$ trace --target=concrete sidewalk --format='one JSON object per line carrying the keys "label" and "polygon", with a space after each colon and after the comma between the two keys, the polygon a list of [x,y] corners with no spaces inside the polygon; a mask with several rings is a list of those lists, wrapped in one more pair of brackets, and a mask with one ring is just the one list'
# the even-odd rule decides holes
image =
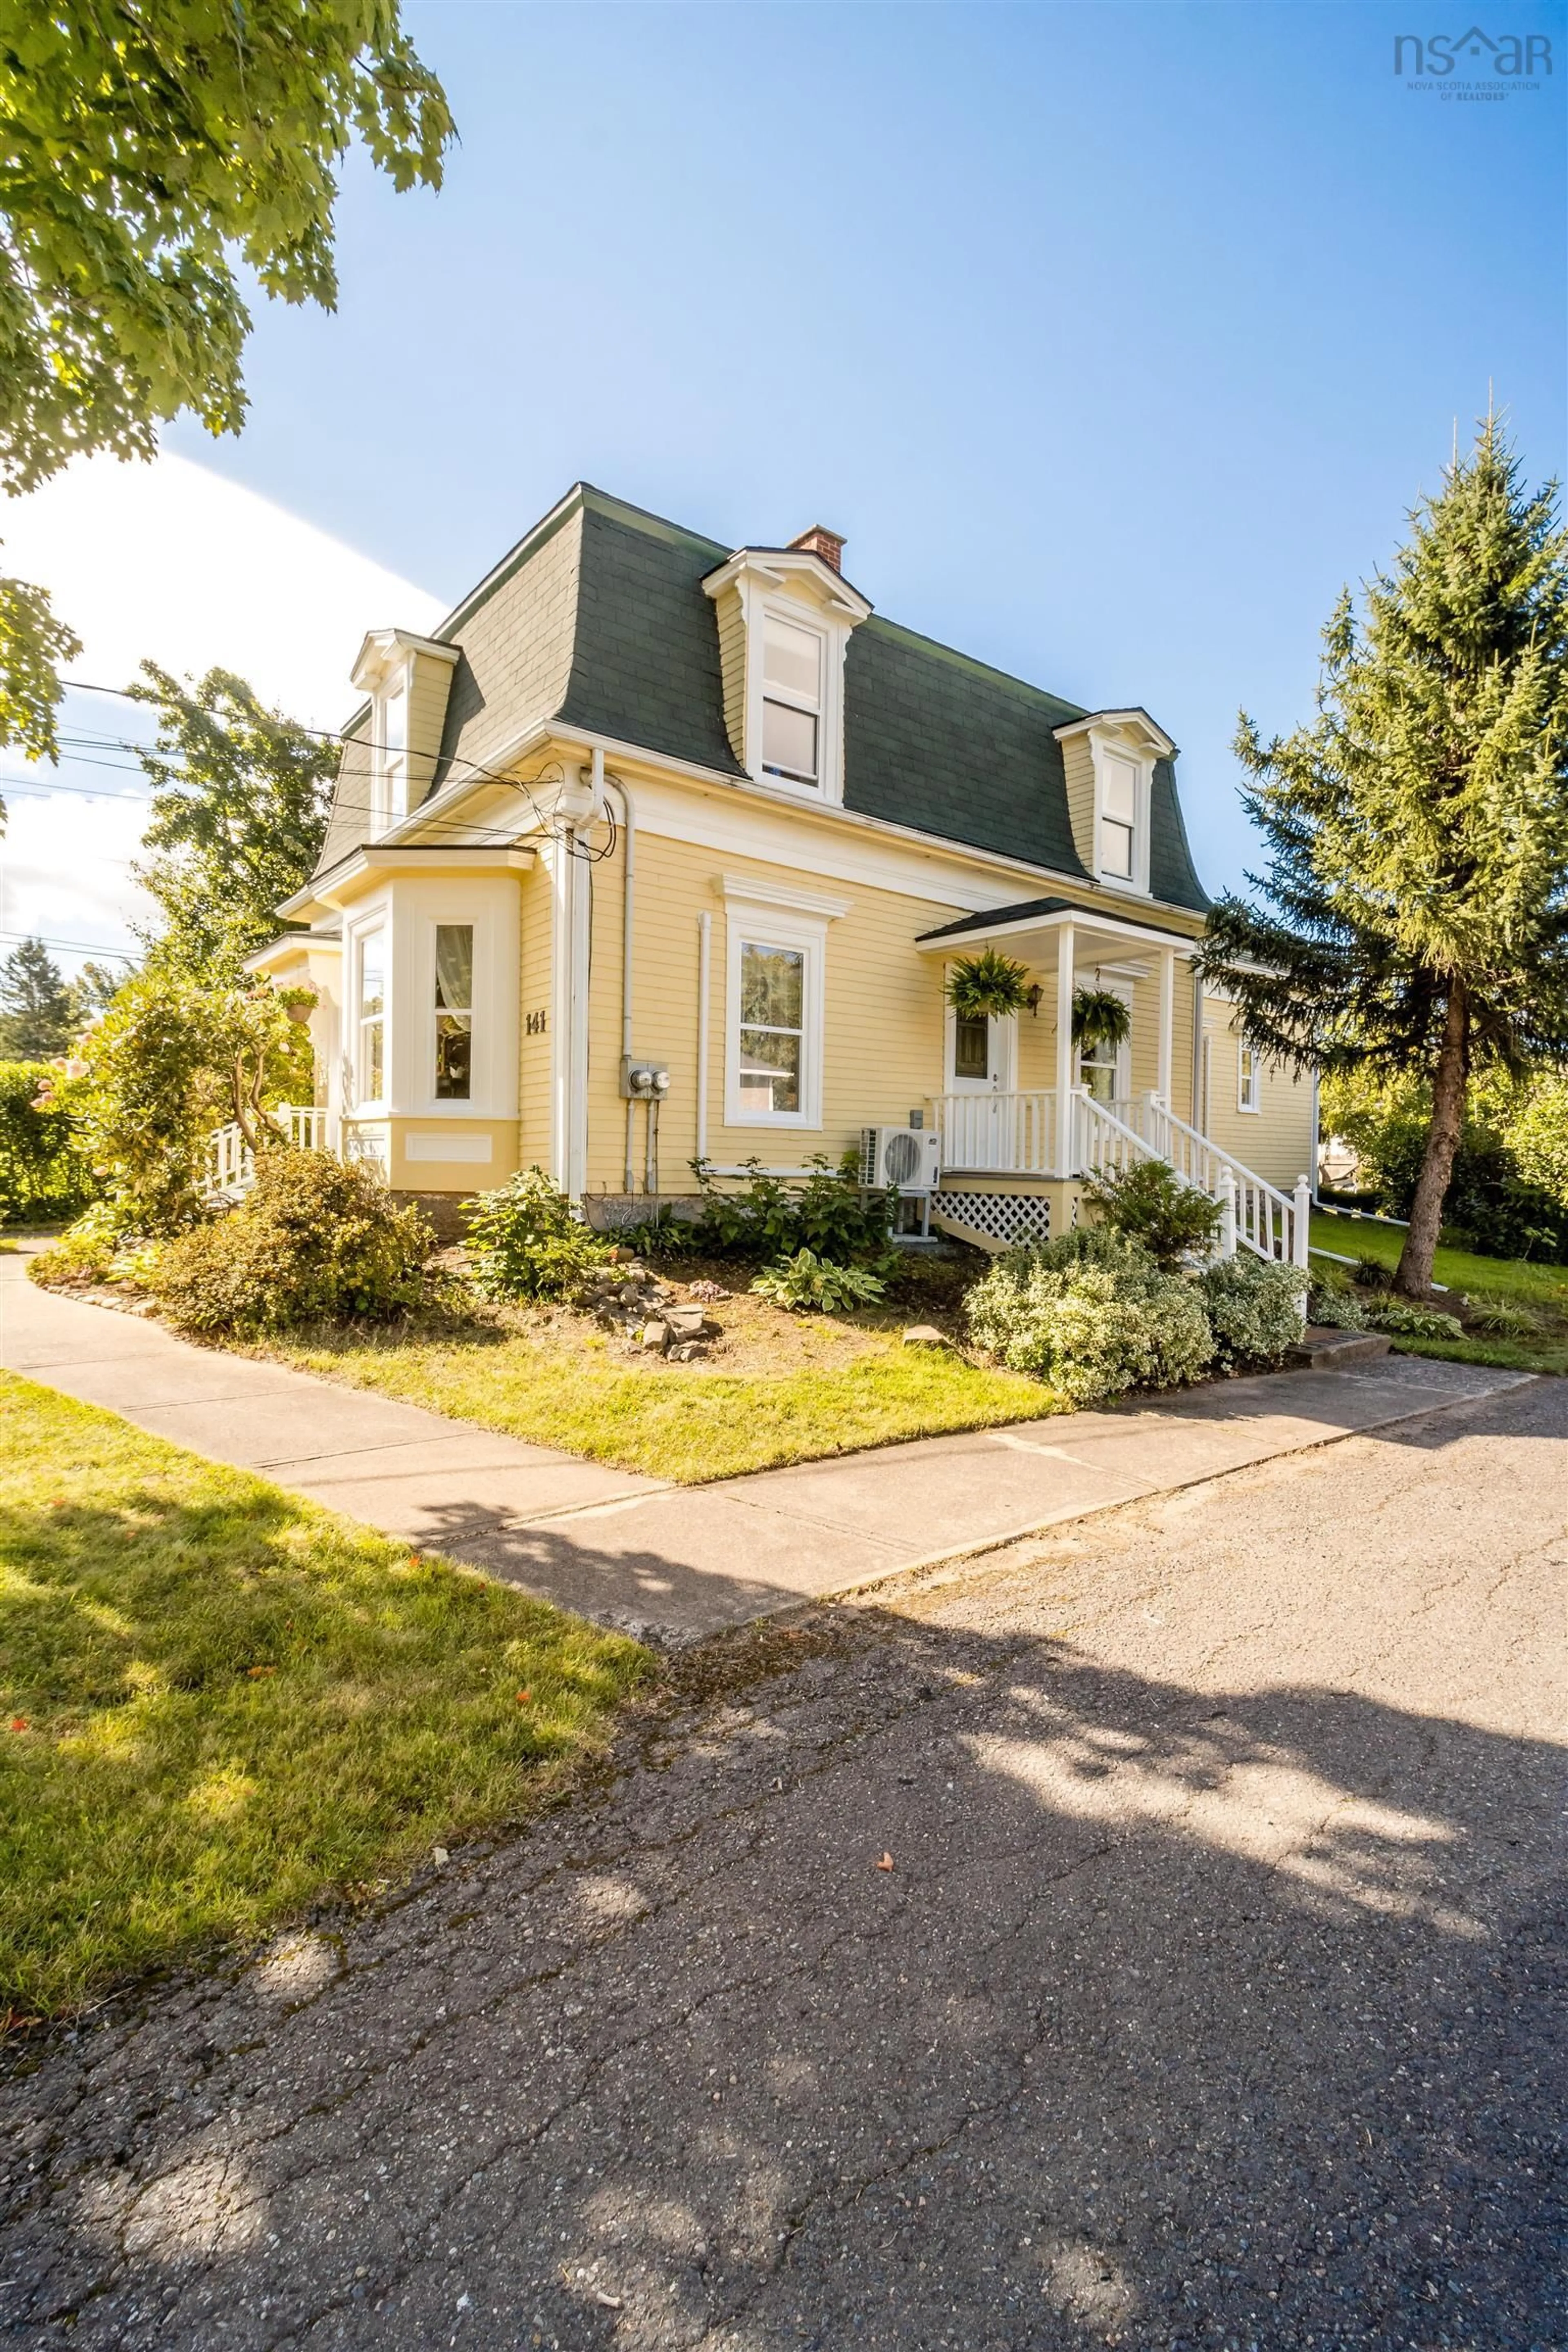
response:
{"label": "concrete sidewalk", "polygon": [[23,1255],[0,1255],[0,1362],[211,1458],[253,1469],[350,1517],[476,1565],[581,1612],[667,1642],[687,1642],[799,1601],[858,1588],[892,1573],[977,1550],[1101,1509],[1356,1433],[1371,1433],[1524,1384],[1531,1375],[1410,1358],[1218,1383],[1152,1403],[906,1444],[693,1488],[679,1487],[510,1439],[333,1382],[182,1341],[157,1323],[43,1292],[26,1280]]}

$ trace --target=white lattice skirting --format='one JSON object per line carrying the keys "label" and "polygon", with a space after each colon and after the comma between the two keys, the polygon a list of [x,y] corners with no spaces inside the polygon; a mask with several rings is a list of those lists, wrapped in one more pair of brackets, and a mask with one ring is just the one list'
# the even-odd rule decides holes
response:
{"label": "white lattice skirting", "polygon": [[931,1197],[931,1213],[936,1220],[945,1219],[1005,1244],[1049,1238],[1050,1200],[1043,1194],[939,1190]]}

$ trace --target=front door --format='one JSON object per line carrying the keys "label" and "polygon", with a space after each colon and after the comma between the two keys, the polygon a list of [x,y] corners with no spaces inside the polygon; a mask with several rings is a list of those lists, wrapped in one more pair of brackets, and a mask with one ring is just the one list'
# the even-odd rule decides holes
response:
{"label": "front door", "polygon": [[1016,1061],[1016,1017],[962,1018],[950,1011],[947,1016],[947,1075],[948,1117],[945,1123],[943,1155],[945,1164],[955,1169],[1006,1170],[1012,1166],[1011,1086]]}

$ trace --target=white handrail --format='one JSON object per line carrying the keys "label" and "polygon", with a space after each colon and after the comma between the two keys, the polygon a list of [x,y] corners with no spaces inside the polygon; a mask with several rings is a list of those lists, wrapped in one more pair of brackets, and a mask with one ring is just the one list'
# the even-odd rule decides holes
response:
{"label": "white handrail", "polygon": [[[230,1121],[210,1133],[206,1160],[199,1188],[204,1198],[237,1195],[249,1190],[255,1181],[255,1153],[237,1122]],[[320,1106],[283,1105],[267,1116],[286,1127],[291,1148],[321,1149],[327,1114]]]}
{"label": "white handrail", "polygon": [[1144,1097],[1144,1127],[1152,1148],[1190,1185],[1224,1202],[1228,1184],[1234,1199],[1235,1240],[1264,1258],[1307,1266],[1310,1243],[1310,1184],[1307,1178],[1300,1179],[1292,1195],[1285,1193],[1174,1115],[1156,1093]]}
{"label": "white handrail", "polygon": [[1073,1089],[1073,1156],[1076,1173],[1120,1174],[1140,1160],[1163,1156],[1136,1128],[1081,1087]]}

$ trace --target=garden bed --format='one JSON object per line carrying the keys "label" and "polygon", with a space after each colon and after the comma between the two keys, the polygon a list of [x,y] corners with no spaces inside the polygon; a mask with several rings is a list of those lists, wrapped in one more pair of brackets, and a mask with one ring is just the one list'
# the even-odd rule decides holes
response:
{"label": "garden bed", "polygon": [[[410,1316],[388,1325],[342,1324],[279,1336],[248,1350],[518,1437],[684,1483],[698,1483],[920,1437],[1004,1424],[1065,1409],[1037,1380],[986,1365],[962,1348],[962,1297],[975,1266],[966,1258],[911,1258],[887,1303],[840,1317],[786,1311],[749,1292],[749,1272],[728,1260],[658,1268],[658,1281],[676,1305],[700,1304],[707,1328],[700,1358],[682,1363],[605,1332],[591,1316],[564,1307],[467,1305]],[[950,1346],[906,1345],[902,1331],[918,1323],[942,1332]]]}
{"label": "garden bed", "polygon": [[[1568,1374],[1568,1266],[1487,1256],[1445,1244],[1435,1253],[1434,1281],[1443,1286],[1432,1303],[1460,1324],[1461,1333],[1446,1337],[1390,1335],[1394,1351],[1552,1374]],[[1317,1210],[1310,1222],[1313,1258],[1346,1259],[1392,1276],[1403,1247],[1404,1232],[1395,1226]],[[1535,1321],[1535,1329],[1502,1333],[1484,1328],[1500,1302]],[[1364,1306],[1375,1305],[1379,1292],[1352,1266],[1340,1269],[1352,1279]]]}

